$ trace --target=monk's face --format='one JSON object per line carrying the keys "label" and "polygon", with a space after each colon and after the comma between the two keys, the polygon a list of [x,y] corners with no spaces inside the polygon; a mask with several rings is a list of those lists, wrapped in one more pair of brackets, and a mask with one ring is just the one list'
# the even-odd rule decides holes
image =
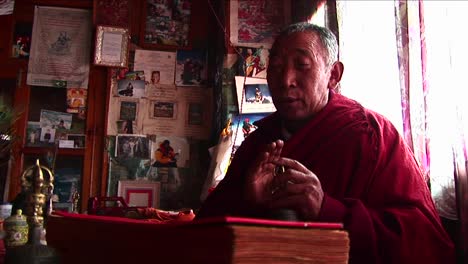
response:
{"label": "monk's face", "polygon": [[328,101],[328,84],[330,77],[330,70],[326,62],[327,54],[319,39],[314,33],[308,32],[296,32],[277,40],[270,53],[270,58],[267,73],[268,84],[270,89],[275,107],[282,118],[287,122],[305,121],[311,118],[322,109],[323,109]]}

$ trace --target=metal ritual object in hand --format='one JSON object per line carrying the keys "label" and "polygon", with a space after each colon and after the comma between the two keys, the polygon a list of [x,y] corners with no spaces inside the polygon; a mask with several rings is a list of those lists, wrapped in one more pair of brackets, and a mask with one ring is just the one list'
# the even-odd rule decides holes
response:
{"label": "metal ritual object in hand", "polygon": [[280,175],[284,173],[286,170],[285,166],[281,165],[277,165],[274,170],[273,172],[274,176]]}

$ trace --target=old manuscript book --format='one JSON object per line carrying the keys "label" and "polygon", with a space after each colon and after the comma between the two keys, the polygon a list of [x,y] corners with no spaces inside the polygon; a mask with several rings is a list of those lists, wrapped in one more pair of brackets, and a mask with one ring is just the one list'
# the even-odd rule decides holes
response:
{"label": "old manuscript book", "polygon": [[349,239],[348,234],[343,228],[341,224],[329,223],[297,222],[230,217],[207,219],[185,223],[157,224],[149,221],[112,217],[77,214],[61,213],[61,215],[53,215],[49,217],[47,224],[47,244],[55,249],[60,253],[62,263],[222,263],[348,263]]}

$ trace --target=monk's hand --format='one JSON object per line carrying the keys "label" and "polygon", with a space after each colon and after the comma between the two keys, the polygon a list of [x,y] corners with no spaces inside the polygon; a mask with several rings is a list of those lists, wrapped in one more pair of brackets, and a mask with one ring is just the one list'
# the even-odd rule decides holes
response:
{"label": "monk's hand", "polygon": [[272,198],[272,184],[274,176],[274,169],[279,160],[284,143],[282,140],[276,140],[266,146],[249,168],[247,171],[246,180],[245,193],[247,201],[248,201],[254,205],[261,206],[268,206]]}
{"label": "monk's hand", "polygon": [[273,184],[275,191],[270,202],[270,207],[273,209],[294,209],[303,221],[312,221],[316,220],[319,214],[321,207],[324,194],[321,185],[320,181],[317,176],[301,163],[292,159],[282,157],[276,160],[275,175],[273,180]]}

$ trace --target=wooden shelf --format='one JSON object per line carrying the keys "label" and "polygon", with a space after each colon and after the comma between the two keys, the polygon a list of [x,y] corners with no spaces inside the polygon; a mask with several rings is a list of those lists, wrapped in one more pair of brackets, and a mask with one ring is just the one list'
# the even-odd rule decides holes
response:
{"label": "wooden shelf", "polygon": [[[67,148],[58,148],[57,151],[57,155],[70,156],[83,156],[85,152],[84,148],[77,149]],[[32,154],[45,154],[49,151],[54,151],[54,148],[40,147],[24,147],[22,150],[23,154],[29,155]]]}

